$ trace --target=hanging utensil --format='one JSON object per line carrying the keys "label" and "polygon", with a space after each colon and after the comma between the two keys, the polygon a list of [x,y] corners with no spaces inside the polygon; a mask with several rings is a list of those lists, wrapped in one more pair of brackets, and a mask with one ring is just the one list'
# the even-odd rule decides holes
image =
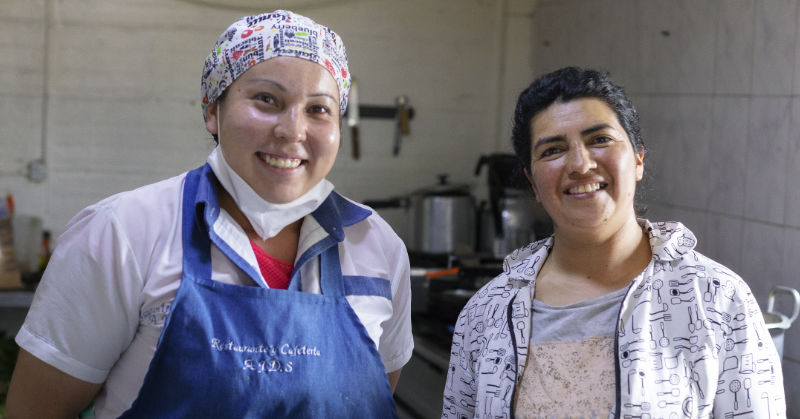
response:
{"label": "hanging utensil", "polygon": [[396,112],[396,123],[393,150],[393,155],[395,156],[399,155],[400,148],[400,144],[402,137],[410,132],[408,98],[407,96],[402,95],[395,98]]}
{"label": "hanging utensil", "polygon": [[360,156],[359,119],[359,101],[357,84],[355,78],[351,78],[351,86],[349,95],[349,99],[347,123],[350,128],[351,134],[352,155],[353,159],[358,160]]}

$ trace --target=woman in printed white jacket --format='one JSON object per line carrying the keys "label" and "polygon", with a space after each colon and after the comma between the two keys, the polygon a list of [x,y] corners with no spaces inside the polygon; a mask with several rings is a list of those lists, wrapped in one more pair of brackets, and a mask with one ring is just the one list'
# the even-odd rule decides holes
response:
{"label": "woman in printed white jacket", "polygon": [[553,220],[554,236],[514,251],[504,262],[504,272],[477,292],[460,313],[455,329],[442,413],[443,418],[579,417],[672,418],[761,418],[786,416],[780,361],[757,304],[745,282],[728,268],[694,251],[696,237],[680,222],[655,223],[636,217],[634,202],[637,182],[643,178],[645,152],[637,114],[623,90],[598,71],[568,67],[540,77],[520,94],[515,113],[513,143],[536,197]]}

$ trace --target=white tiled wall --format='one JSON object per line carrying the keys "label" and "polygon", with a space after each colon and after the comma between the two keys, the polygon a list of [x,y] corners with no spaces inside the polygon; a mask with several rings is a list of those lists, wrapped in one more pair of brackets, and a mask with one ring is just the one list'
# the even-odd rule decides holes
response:
{"label": "white tiled wall", "polygon": [[[797,96],[800,91],[800,2],[796,0],[681,0],[633,1],[543,0],[535,13],[534,64],[538,74],[568,64],[605,68],[629,91],[641,115],[644,135],[649,148],[645,163],[651,177],[647,193],[651,219],[676,219],[684,222],[698,235],[700,250],[737,271],[746,279],[764,309],[769,290],[777,284],[800,288],[800,191],[796,179],[800,178],[800,107]],[[795,379],[800,368],[800,321],[787,331],[784,363],[790,417],[800,417],[800,387]],[[598,16],[593,25],[584,25],[586,16]]]}
{"label": "white tiled wall", "polygon": [[[391,120],[363,120],[361,160],[352,159],[349,134],[344,129],[339,157],[330,178],[342,192],[358,200],[389,197],[432,184],[437,173],[450,173],[453,181],[479,183],[471,174],[480,154],[508,149],[507,139],[516,93],[536,75],[569,64],[605,68],[628,90],[641,113],[648,154],[650,217],[684,220],[699,236],[701,250],[745,276],[763,306],[769,288],[779,284],[800,288],[800,194],[795,179],[800,178],[800,51],[799,0],[539,0],[456,0],[426,1],[356,0],[299,11],[333,27],[346,40],[352,73],[358,78],[362,104],[391,105],[398,94],[408,95],[416,114],[398,157],[391,156],[393,126]],[[170,176],[201,164],[212,144],[202,125],[197,96],[201,64],[218,34],[245,11],[208,8],[174,0],[4,0],[0,13],[0,194],[14,193],[19,211],[44,217],[45,226],[58,234],[75,211],[112,193]],[[788,378],[800,370],[800,323],[787,332],[785,368]],[[45,156],[49,175],[43,183],[31,183],[22,176],[27,162]],[[800,388],[787,379],[789,414],[800,418]],[[402,230],[403,211],[387,211],[385,215]]]}

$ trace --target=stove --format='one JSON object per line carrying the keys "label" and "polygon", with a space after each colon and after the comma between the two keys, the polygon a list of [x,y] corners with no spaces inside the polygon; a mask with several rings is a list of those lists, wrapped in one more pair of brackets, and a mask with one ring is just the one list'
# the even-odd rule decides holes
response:
{"label": "stove", "polygon": [[[412,268],[411,286],[412,292],[412,330],[414,337],[415,347],[411,360],[404,368],[395,393],[395,398],[401,418],[429,418],[441,416],[442,399],[448,368],[454,327],[461,310],[478,289],[502,271],[502,262],[490,259],[473,258],[446,258],[448,263],[439,267]],[[443,259],[427,258],[441,263]]]}

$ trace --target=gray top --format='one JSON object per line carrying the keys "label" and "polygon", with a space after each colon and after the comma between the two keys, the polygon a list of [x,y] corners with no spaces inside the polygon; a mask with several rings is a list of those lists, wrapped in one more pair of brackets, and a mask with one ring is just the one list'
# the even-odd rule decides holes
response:
{"label": "gray top", "polygon": [[531,342],[578,340],[591,336],[613,336],[622,300],[627,292],[628,286],[605,295],[563,306],[550,306],[534,298],[532,306],[532,323]]}

